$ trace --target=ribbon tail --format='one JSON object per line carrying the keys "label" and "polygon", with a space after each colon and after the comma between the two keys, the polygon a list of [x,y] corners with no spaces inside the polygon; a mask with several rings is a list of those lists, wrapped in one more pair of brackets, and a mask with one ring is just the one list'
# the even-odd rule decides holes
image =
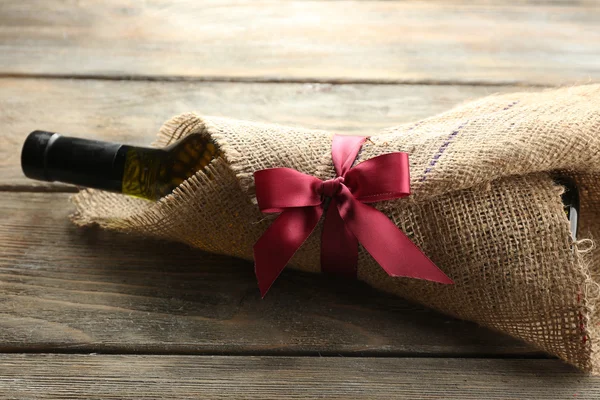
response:
{"label": "ribbon tail", "polygon": [[316,226],[323,213],[322,206],[316,206],[289,208],[284,210],[270,226],[254,245],[255,272],[262,298],[264,297],[276,279],[296,252],[310,235]]}
{"label": "ribbon tail", "polygon": [[427,280],[447,284],[453,284],[452,280],[446,275],[384,214],[372,207],[364,204],[354,198],[347,188],[343,188],[338,198],[338,207],[341,217],[345,222],[347,227],[356,237],[361,244],[390,276],[397,277],[401,276]]}
{"label": "ribbon tail", "polygon": [[350,278],[355,278],[357,272],[358,250],[358,242],[354,234],[347,229],[344,222],[339,213],[335,198],[331,200],[325,217],[321,241],[321,268],[323,272],[346,276]]}

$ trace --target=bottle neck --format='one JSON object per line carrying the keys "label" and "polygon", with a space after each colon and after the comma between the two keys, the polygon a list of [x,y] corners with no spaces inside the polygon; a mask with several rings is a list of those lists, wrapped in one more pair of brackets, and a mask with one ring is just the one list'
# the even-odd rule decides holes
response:
{"label": "bottle neck", "polygon": [[122,183],[122,193],[132,196],[139,197],[151,200],[157,200],[161,197],[171,192],[174,187],[165,186],[165,178],[170,171],[167,171],[166,161],[168,157],[168,150],[128,146],[124,146],[120,149],[125,155],[125,161],[123,166]]}
{"label": "bottle neck", "polygon": [[22,156],[22,164],[25,175],[31,178],[50,182],[55,181],[115,192],[123,193],[123,182],[128,153],[134,148],[139,153],[162,153],[161,149],[141,148],[115,143],[68,137],[54,133],[36,131],[29,136],[24,145]]}

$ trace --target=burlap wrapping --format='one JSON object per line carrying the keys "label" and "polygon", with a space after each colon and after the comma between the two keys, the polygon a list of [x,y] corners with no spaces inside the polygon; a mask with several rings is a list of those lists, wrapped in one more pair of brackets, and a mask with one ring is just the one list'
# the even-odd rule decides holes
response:
{"label": "burlap wrapping", "polygon": [[[394,293],[447,313],[518,337],[588,372],[600,372],[600,328],[597,308],[600,274],[600,253],[594,249],[592,239],[600,233],[600,84],[549,91],[490,96],[416,123],[397,126],[369,138],[356,162],[398,150],[410,153],[412,195],[405,199],[374,204],[389,217],[456,283],[450,286],[406,278],[390,278],[362,248],[359,254],[359,278],[384,291]],[[105,228],[145,234],[183,242],[207,251],[252,259],[252,246],[274,218],[260,214],[253,193],[253,172],[259,169],[286,166],[327,180],[335,176],[331,160],[331,133],[187,114],[169,120],[162,128],[155,144],[160,147],[194,132],[209,135],[223,150],[224,156],[182,184],[174,193],[157,202],[153,202],[87,189],[74,196],[77,211],[73,220],[80,225],[97,224]],[[560,196],[563,188],[555,184],[549,174],[557,170],[576,178],[581,192],[580,239],[573,244]],[[288,266],[318,273],[320,225]]]}

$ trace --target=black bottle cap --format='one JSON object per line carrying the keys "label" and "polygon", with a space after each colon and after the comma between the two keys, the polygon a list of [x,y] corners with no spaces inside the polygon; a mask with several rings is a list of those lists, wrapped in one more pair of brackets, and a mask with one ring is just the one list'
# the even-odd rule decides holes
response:
{"label": "black bottle cap", "polygon": [[30,133],[26,139],[22,149],[21,158],[21,164],[23,172],[28,178],[45,181],[52,181],[51,177],[48,176],[46,163],[48,150],[52,142],[61,135],[50,132],[42,131],[35,131]]}
{"label": "black bottle cap", "polygon": [[121,192],[124,165],[128,146],[115,143],[63,136],[52,132],[40,131],[34,131],[26,139],[22,150],[21,159],[22,169],[27,178],[51,182],[55,181],[93,188]]}

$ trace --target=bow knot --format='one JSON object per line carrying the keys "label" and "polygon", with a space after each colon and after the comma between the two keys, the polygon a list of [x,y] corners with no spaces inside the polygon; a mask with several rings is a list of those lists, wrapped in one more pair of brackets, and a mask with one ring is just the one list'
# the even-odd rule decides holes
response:
{"label": "bow knot", "polygon": [[328,197],[330,198],[338,194],[341,189],[341,185],[345,182],[344,177],[339,176],[333,179],[327,180],[322,183],[321,192],[324,197]]}
{"label": "bow knot", "polygon": [[254,173],[257,202],[262,213],[281,213],[254,245],[255,270],[261,293],[263,297],[277,277],[316,227],[324,212],[324,197],[332,198],[324,219],[321,243],[321,270],[329,272],[355,277],[357,272],[358,244],[362,245],[390,276],[403,276],[445,283],[453,283],[442,271],[437,268],[401,230],[381,212],[366,204],[405,197],[410,194],[410,183],[408,157],[406,153],[397,152],[378,156],[351,167],[366,138],[353,136],[334,136],[332,146],[332,158],[337,177],[325,181],[289,168],[272,168],[258,171]]}

